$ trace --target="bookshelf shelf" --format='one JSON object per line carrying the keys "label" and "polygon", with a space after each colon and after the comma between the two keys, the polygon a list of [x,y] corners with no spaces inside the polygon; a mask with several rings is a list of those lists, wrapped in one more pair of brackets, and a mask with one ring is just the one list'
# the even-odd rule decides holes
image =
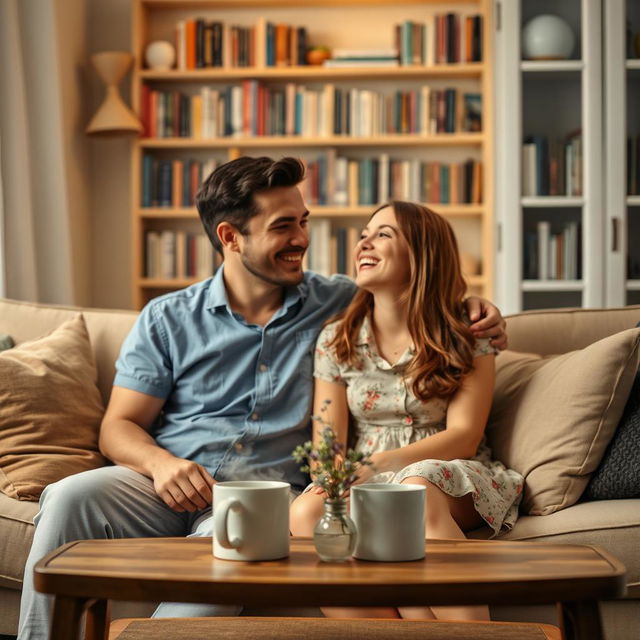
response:
{"label": "bookshelf shelf", "polygon": [[[210,249],[202,246],[203,234],[193,200],[194,191],[212,168],[242,155],[299,156],[308,168],[308,179],[301,187],[309,209],[312,241],[308,254],[310,268],[326,273],[345,271],[345,257],[364,221],[378,204],[353,204],[388,199],[425,199],[476,204],[427,204],[451,221],[462,253],[473,259],[480,274],[466,278],[471,292],[492,298],[493,276],[493,0],[330,0],[132,0],[132,106],[145,126],[145,137],[132,141],[132,275],[133,305],[138,309],[154,296],[195,283],[211,265]],[[307,46],[326,45],[332,50],[399,50],[401,66],[367,66],[331,67],[287,63],[302,60],[295,44],[303,27]],[[175,42],[178,30],[191,47],[177,48],[176,69],[159,71],[144,67],[144,50],[154,39]],[[279,60],[277,29],[291,33],[286,49],[287,64],[268,66],[266,61]],[[255,66],[232,66],[241,50]],[[307,135],[246,135],[250,132],[302,132]],[[430,131],[411,134],[369,135],[373,131],[409,131]],[[427,33],[425,48],[407,46]],[[315,135],[355,130],[368,135]],[[247,36],[256,48],[243,48],[239,38]],[[475,53],[481,40],[481,62]],[[333,114],[320,111],[333,104]],[[191,137],[161,137],[166,133]]]}
{"label": "bookshelf shelf", "polygon": [[[310,211],[314,216],[331,217],[339,218],[344,217],[362,217],[369,216],[373,210],[372,206],[342,207],[337,207],[322,205],[310,205]],[[141,217],[149,219],[198,219],[198,214],[195,208],[139,208],[138,213]],[[437,203],[423,203],[445,217],[459,218],[476,217],[483,215],[484,209],[483,205],[449,205]]]}
{"label": "bookshelf shelf", "polygon": [[626,199],[626,204],[629,206],[640,206],[640,196],[627,196]]}
{"label": "bookshelf shelf", "polygon": [[521,288],[523,292],[551,292],[574,291],[582,291],[584,288],[584,283],[580,281],[554,280],[523,280],[521,284]]}
{"label": "bookshelf shelf", "polygon": [[406,134],[392,136],[366,137],[345,136],[319,137],[312,138],[295,136],[260,136],[249,138],[215,138],[211,139],[177,138],[148,138],[140,140],[140,146],[145,149],[180,148],[222,148],[227,149],[231,147],[246,148],[269,147],[273,148],[284,147],[317,147],[321,146],[338,147],[353,147],[360,146],[364,147],[401,146],[413,147],[432,146],[466,146],[483,144],[485,137],[482,133],[456,133],[425,136]]}
{"label": "bookshelf shelf", "polygon": [[364,67],[334,68],[310,66],[301,66],[266,68],[262,67],[224,68],[210,68],[186,71],[178,70],[165,71],[141,70],[140,76],[143,81],[178,82],[229,81],[243,79],[276,80],[303,79],[307,81],[339,79],[364,78],[427,78],[452,77],[469,78],[480,77],[486,66],[481,63],[468,63],[464,64],[452,63],[432,66],[414,65],[391,67]]}
{"label": "bookshelf shelf", "polygon": [[626,60],[625,66],[627,70],[631,70],[633,71],[640,70],[640,60]]}
{"label": "bookshelf shelf", "polygon": [[628,290],[631,291],[640,291],[640,279],[636,279],[632,280],[627,280],[627,284],[626,285]]}
{"label": "bookshelf shelf", "polygon": [[[300,2],[293,0],[144,0],[144,5],[151,9],[178,9],[182,10],[203,9],[264,9],[279,8],[296,9],[300,7]],[[353,7],[386,6],[390,4],[388,0],[305,0],[304,5],[311,7]],[[454,7],[458,5],[469,4],[470,0],[427,0],[402,0],[402,5],[415,5],[444,4]],[[399,4],[396,2],[391,4]]]}

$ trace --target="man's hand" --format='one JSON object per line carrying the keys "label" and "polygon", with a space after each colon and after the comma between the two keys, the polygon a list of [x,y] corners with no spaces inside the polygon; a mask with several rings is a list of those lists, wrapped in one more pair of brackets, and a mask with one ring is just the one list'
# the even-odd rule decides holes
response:
{"label": "man's hand", "polygon": [[506,323],[497,307],[487,300],[476,296],[471,296],[464,300],[471,323],[470,328],[476,338],[490,338],[491,345],[500,350],[505,350],[508,346],[508,338],[506,332]]}
{"label": "man's hand", "polygon": [[212,486],[215,481],[205,468],[195,462],[169,455],[161,459],[151,470],[155,490],[164,502],[172,509],[178,512],[192,512],[209,506],[212,502]]}

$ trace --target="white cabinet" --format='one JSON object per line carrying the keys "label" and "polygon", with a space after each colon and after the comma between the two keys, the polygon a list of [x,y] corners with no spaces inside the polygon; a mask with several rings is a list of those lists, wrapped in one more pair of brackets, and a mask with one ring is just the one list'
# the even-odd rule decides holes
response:
{"label": "white cabinet", "polygon": [[[604,200],[602,26],[602,0],[498,0],[496,4],[496,203],[497,239],[496,298],[505,314],[527,309],[558,307],[599,307],[605,303]],[[553,13],[569,24],[575,36],[574,50],[568,60],[525,60],[522,51],[522,29],[534,16]]]}
{"label": "white cabinet", "polygon": [[[627,304],[640,304],[640,173],[638,166],[640,151],[638,140],[640,131],[640,43],[640,4],[636,0],[606,0],[604,15],[605,92],[605,201],[606,223],[604,238],[607,265],[606,294],[606,305],[619,306]],[[636,47],[634,40],[637,34],[639,43]]]}

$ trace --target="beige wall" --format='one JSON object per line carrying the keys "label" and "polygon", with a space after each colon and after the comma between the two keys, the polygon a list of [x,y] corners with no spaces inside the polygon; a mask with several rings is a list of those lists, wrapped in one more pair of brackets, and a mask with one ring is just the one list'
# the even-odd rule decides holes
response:
{"label": "beige wall", "polygon": [[[130,140],[119,137],[114,139],[96,138],[89,139],[89,152],[88,185],[90,193],[91,227],[90,242],[91,306],[107,308],[132,308],[131,279],[130,213],[131,209],[130,190]],[[87,60],[92,53],[111,50],[131,51],[131,0],[87,0],[86,5]],[[90,98],[90,108],[85,124],[98,106],[103,96],[103,86],[88,62]],[[120,88],[126,103],[130,105],[129,94],[130,77],[128,73]]]}
{"label": "beige wall", "polygon": [[91,219],[90,194],[86,171],[89,166],[88,147],[86,137],[83,133],[86,115],[86,44],[87,40],[86,23],[86,4],[84,0],[56,0],[55,13],[61,99],[62,106],[60,120],[64,142],[62,153],[66,170],[66,197],[69,225],[69,256],[71,268],[73,303],[85,306],[91,304],[90,253],[90,235]]}

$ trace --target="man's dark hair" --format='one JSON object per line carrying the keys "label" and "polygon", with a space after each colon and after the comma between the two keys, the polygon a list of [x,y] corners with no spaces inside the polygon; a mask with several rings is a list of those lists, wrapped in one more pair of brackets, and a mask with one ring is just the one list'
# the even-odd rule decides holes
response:
{"label": "man's dark hair", "polygon": [[220,222],[225,221],[236,227],[241,234],[246,235],[249,221],[260,212],[259,208],[254,199],[255,193],[277,187],[291,187],[300,183],[304,177],[304,165],[300,160],[292,157],[286,157],[276,161],[268,157],[241,157],[221,165],[208,176],[196,194],[195,201],[204,228],[213,246],[221,254],[222,247],[216,233],[216,228]]}

